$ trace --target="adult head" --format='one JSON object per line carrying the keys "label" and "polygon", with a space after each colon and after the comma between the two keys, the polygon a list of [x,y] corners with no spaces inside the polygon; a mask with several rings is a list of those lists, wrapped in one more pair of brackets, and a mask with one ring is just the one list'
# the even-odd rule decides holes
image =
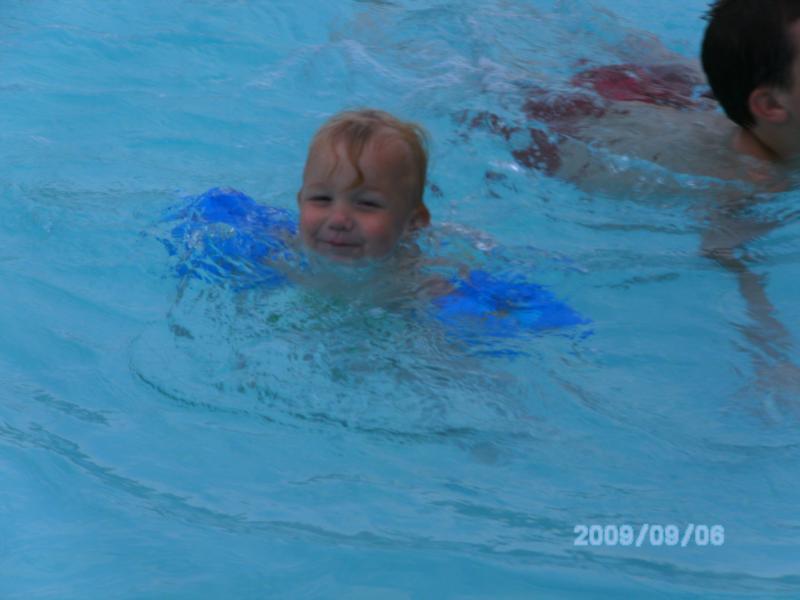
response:
{"label": "adult head", "polygon": [[729,118],[735,123],[752,134],[767,148],[782,158],[798,153],[800,142],[796,135],[800,130],[800,71],[797,58],[800,41],[800,0],[717,0],[711,7],[708,14],[708,24],[702,44],[702,65],[715,96]]}

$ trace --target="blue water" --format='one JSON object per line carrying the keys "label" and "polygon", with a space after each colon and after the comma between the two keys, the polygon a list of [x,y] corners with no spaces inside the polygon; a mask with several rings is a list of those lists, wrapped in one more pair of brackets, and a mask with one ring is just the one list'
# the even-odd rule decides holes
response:
{"label": "blue water", "polygon": [[[688,0],[679,7],[652,0],[310,2],[125,0],[112,3],[5,0],[0,7],[0,424],[0,598],[791,598],[800,595],[798,324],[800,233],[796,192],[762,194],[740,220],[762,232],[742,248],[753,277],[747,280],[769,300],[754,311],[735,273],[700,255],[701,241],[727,214],[714,209],[727,184],[700,182],[645,165],[633,169],[634,184],[617,194],[589,190],[516,167],[503,139],[465,130],[454,115],[472,109],[518,118],[525,81],[563,87],[580,59],[611,65],[649,53],[695,56],[703,28],[704,1]],[[292,210],[308,140],[324,118],[343,107],[374,105],[425,124],[434,139],[428,199],[435,225],[422,247],[491,270],[523,273],[592,319],[591,335],[524,334],[484,353],[448,334],[436,323],[359,292],[338,294],[292,286],[274,291],[179,281],[161,242],[160,214],[182,198],[221,184],[243,190],[263,203]],[[722,546],[575,546],[575,525],[723,524]]]}

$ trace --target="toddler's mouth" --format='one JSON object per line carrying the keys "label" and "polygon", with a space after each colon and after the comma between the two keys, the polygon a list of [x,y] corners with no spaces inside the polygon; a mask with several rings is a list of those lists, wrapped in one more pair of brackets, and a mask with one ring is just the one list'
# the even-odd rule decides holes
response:
{"label": "toddler's mouth", "polygon": [[336,239],[321,239],[319,240],[322,244],[336,248],[354,248],[360,246],[360,244],[356,242],[346,240]]}
{"label": "toddler's mouth", "polygon": [[332,239],[319,239],[317,243],[318,250],[332,258],[349,259],[354,259],[360,255],[362,245],[358,243],[344,240]]}

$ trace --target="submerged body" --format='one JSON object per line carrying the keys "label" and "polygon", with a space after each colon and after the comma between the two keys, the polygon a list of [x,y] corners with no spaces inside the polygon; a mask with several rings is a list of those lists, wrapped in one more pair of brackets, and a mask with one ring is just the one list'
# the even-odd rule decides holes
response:
{"label": "submerged body", "polygon": [[505,123],[489,112],[462,116],[472,128],[484,128],[502,136],[510,143],[512,156],[521,166],[569,181],[587,190],[617,192],[626,190],[638,175],[635,169],[625,169],[621,164],[644,162],[677,174],[732,181],[741,180],[758,183],[780,179],[782,169],[766,159],[763,153],[743,145],[741,131],[716,110],[716,103],[709,97],[702,74],[689,65],[678,63],[651,65],[621,64],[589,68],[580,71],[569,81],[574,91],[554,94],[534,85],[526,90],[527,99],[521,108],[526,118],[525,124]]}

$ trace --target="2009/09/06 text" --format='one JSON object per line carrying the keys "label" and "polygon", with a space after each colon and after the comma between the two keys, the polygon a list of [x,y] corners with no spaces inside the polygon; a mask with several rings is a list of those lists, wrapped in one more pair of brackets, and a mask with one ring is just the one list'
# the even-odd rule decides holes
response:
{"label": "2009/09/06 text", "polygon": [[672,524],[664,525],[646,523],[639,526],[637,531],[632,525],[625,524],[620,526],[612,524],[608,525],[593,524],[589,525],[579,524],[574,527],[575,541],[574,546],[630,546],[641,547],[646,544],[653,546],[684,547],[691,545],[702,547],[707,546],[722,546],[725,542],[725,528],[721,525],[710,525],[690,523],[684,527]]}

